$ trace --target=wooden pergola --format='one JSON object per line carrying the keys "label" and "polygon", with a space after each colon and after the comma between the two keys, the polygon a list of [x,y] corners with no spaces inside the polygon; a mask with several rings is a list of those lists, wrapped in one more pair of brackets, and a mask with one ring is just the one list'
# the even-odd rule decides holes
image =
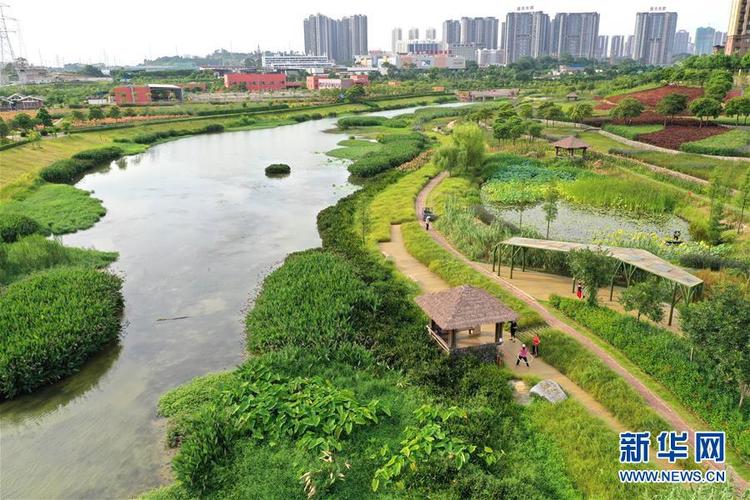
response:
{"label": "wooden pergola", "polygon": [[569,101],[577,101],[579,98],[578,94],[574,92],[572,92],[566,95],[566,99]]}
{"label": "wooden pergola", "polygon": [[417,297],[415,301],[430,319],[430,323],[427,327],[428,332],[443,350],[448,353],[460,348],[458,337],[459,332],[467,332],[468,337],[481,334],[481,325],[495,324],[494,342],[491,337],[485,342],[473,342],[473,346],[492,343],[496,344],[501,341],[504,323],[518,321],[518,314],[484,290],[467,285],[459,287]]}
{"label": "wooden pergola", "polygon": [[582,152],[582,156],[585,156],[587,150],[590,146],[584,141],[574,136],[568,136],[556,142],[552,143],[552,145],[555,149],[556,156],[560,156],[560,151],[563,150],[567,151],[570,156],[575,156],[575,152],[580,150]]}
{"label": "wooden pergola", "polygon": [[[682,299],[687,305],[702,294],[703,281],[680,267],[672,264],[645,250],[633,248],[604,246],[578,243],[518,237],[512,237],[502,242],[495,247],[493,254],[493,271],[497,270],[499,276],[504,252],[510,253],[510,279],[512,279],[516,258],[520,255],[523,272],[526,268],[526,254],[528,249],[562,252],[585,249],[606,251],[617,262],[611,278],[610,287],[610,301],[613,297],[615,280],[621,276],[624,280],[627,287],[631,284],[635,271],[638,269],[661,278],[670,283],[670,287],[672,292],[668,324],[671,326],[675,304]],[[577,279],[573,276],[573,291],[575,291]]]}

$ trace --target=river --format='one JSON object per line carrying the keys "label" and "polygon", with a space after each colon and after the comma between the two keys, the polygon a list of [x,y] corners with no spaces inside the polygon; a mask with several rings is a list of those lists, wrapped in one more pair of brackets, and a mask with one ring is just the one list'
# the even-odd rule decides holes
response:
{"label": "river", "polygon": [[[190,137],[156,146],[144,153],[114,162],[107,171],[89,174],[76,185],[102,199],[108,214],[91,229],[63,237],[67,245],[119,251],[120,257],[111,269],[125,278],[123,332],[120,341],[85,365],[81,371],[57,384],[0,405],[0,429],[1,493],[3,498],[95,498],[130,497],[166,482],[170,458],[164,447],[164,420],[156,416],[158,396],[200,374],[232,368],[242,361],[244,354],[243,317],[264,277],[290,253],[320,245],[316,213],[357,189],[349,182],[344,163],[324,156],[346,135],[322,132],[333,127],[336,119],[326,119],[276,128]],[[263,168],[274,162],[290,164],[292,175],[278,179],[266,178]],[[390,117],[417,109],[413,108],[376,113]]]}

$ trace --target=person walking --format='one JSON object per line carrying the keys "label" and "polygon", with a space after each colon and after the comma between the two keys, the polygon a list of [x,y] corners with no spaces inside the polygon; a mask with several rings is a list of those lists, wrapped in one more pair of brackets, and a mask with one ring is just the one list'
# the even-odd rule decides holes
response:
{"label": "person walking", "polygon": [[496,344],[496,362],[497,366],[502,366],[502,357],[503,359],[502,351],[503,341],[501,337]]}
{"label": "person walking", "polygon": [[532,341],[532,355],[536,357],[540,356],[539,355],[539,352],[540,338],[537,332],[535,334]]}
{"label": "person walking", "polygon": [[425,220],[425,225],[426,231],[429,231],[431,219],[430,216],[427,216]]}
{"label": "person walking", "polygon": [[522,344],[522,346],[519,352],[517,359],[516,366],[518,366],[522,359],[524,361],[527,367],[531,367],[530,366],[528,362],[528,352],[527,348],[525,344]]}
{"label": "person walking", "polygon": [[516,341],[517,331],[517,323],[513,320],[510,324],[510,333],[511,341],[514,342]]}
{"label": "person walking", "polygon": [[576,295],[578,299],[582,299],[583,297],[583,288],[581,284],[580,284],[577,286]]}

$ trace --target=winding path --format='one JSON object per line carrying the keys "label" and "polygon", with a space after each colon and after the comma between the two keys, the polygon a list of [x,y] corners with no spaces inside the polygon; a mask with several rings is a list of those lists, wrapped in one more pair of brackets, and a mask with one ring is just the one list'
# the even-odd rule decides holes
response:
{"label": "winding path", "polygon": [[[653,408],[672,428],[679,432],[686,431],[690,433],[690,440],[692,443],[695,430],[660,397],[643,384],[638,378],[633,375],[606,351],[600,347],[588,337],[553,315],[533,297],[504,278],[498,276],[480,263],[470,260],[451,245],[443,235],[436,230],[428,231],[433,240],[472,268],[497,282],[540,314],[548,325],[571,336],[620,376],[646,400],[647,404]],[[432,190],[448,176],[448,172],[443,172],[431,180],[419,193],[415,202],[415,214],[418,221],[427,199]],[[738,476],[731,466],[726,467],[738,488],[744,491],[749,487],[748,481]],[[713,464],[714,468],[723,469],[723,465]]]}

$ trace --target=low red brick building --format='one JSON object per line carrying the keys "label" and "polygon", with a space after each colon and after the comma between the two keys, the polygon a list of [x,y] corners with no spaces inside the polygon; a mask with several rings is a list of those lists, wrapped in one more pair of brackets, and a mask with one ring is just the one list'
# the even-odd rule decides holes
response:
{"label": "low red brick building", "polygon": [[151,103],[151,89],[147,86],[118,86],[113,89],[114,98],[116,105],[146,105]]}
{"label": "low red brick building", "polygon": [[353,83],[357,85],[361,85],[365,86],[369,85],[369,75],[365,74],[353,74],[350,78],[352,79]]}
{"label": "low red brick building", "polygon": [[287,86],[286,75],[282,73],[229,73],[224,76],[224,85],[227,89],[237,84],[244,85],[247,90],[252,92],[284,90]]}

